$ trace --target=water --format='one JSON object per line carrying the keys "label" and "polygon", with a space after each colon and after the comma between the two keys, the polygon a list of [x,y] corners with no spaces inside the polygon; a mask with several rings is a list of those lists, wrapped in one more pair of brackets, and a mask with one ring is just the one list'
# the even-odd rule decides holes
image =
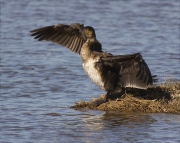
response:
{"label": "water", "polygon": [[115,1],[106,1],[101,0],[97,1],[59,1],[55,0],[51,1],[45,0],[41,1],[17,0],[15,1],[11,0],[5,1],[1,1],[1,43],[0,47],[1,49],[1,74],[0,117],[0,142],[5,143],[14,142],[12,143],[30,142],[38,143],[81,142],[144,142],[180,142],[180,116],[171,114],[146,114],[110,112],[89,110],[88,109],[76,110],[69,108],[76,102],[83,100],[88,101],[101,94],[106,93],[93,84],[86,75],[82,68],[79,56],[60,46],[49,42],[38,42],[31,37],[29,31],[39,27],[60,23],[68,24],[75,23],[81,23],[92,26],[96,29],[97,38],[102,44],[104,50],[115,54],[128,54],[137,52],[141,52],[144,58],[148,64],[153,74],[158,75],[159,82],[163,82],[165,78],[173,78],[180,81],[179,71],[180,67],[179,15],[180,9],[180,4],[179,0],[158,0],[154,1],[148,0],[139,0],[133,1],[129,0]]}

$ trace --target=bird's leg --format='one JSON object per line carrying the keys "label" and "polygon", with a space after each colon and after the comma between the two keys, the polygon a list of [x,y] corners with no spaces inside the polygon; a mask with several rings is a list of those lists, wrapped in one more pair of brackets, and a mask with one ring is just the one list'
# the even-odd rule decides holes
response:
{"label": "bird's leg", "polygon": [[126,87],[124,87],[123,90],[124,90],[124,94],[122,94],[121,98],[125,98],[126,94],[127,94],[126,91]]}
{"label": "bird's leg", "polygon": [[106,95],[105,96],[105,101],[107,102],[109,97],[111,93],[111,92],[108,91]]}
{"label": "bird's leg", "polygon": [[105,94],[105,99],[101,98],[91,101],[91,104],[95,107],[99,106],[99,105],[108,101],[109,97],[111,94],[111,92],[107,92],[106,96]]}

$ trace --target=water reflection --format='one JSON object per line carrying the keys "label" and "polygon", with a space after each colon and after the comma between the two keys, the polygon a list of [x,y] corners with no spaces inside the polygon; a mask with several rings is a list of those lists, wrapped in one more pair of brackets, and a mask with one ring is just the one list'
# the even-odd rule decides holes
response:
{"label": "water reflection", "polygon": [[151,124],[156,121],[148,114],[137,113],[131,114],[133,113],[123,113],[116,111],[108,111],[104,113],[102,117],[101,117],[105,124],[106,123],[107,123],[106,126],[113,127],[122,126],[126,126],[130,127],[142,125],[142,123],[144,127],[144,124],[147,128],[149,123],[150,124]]}
{"label": "water reflection", "polygon": [[[100,115],[88,114],[83,114],[81,118],[81,119],[84,123],[84,126],[90,129],[96,130],[106,128],[116,128],[122,126],[124,126],[132,128],[136,126],[142,126],[146,128],[148,128],[150,124],[154,123],[156,121],[152,116],[148,114],[137,113],[131,114],[133,113],[123,113],[116,111],[107,111],[103,113],[105,114]],[[102,113],[101,111],[100,113]]]}
{"label": "water reflection", "polygon": [[[91,114],[85,114],[81,116],[81,120],[83,121],[84,130],[83,134],[86,136],[86,140],[89,140],[89,137],[96,137],[96,142],[97,140],[118,141],[116,140],[129,141],[133,142],[139,140],[139,138],[144,139],[151,136],[150,133],[152,132],[151,125],[156,121],[151,115],[147,114],[133,113],[135,114],[129,113],[123,113],[111,111],[103,112],[103,114],[99,111],[92,111],[95,113]],[[99,116],[98,112],[101,113]],[[102,136],[98,138],[97,138],[98,136]]]}
{"label": "water reflection", "polygon": [[82,122],[83,120],[83,125],[89,130],[100,130],[104,127],[104,123],[102,122],[101,117],[100,115],[88,114],[83,114],[83,116],[81,118]]}
{"label": "water reflection", "polygon": [[[131,113],[123,113],[115,111],[109,111],[105,112],[97,111],[91,111],[82,115],[80,118],[83,123],[82,131],[84,139],[88,142],[96,141],[101,142],[101,141],[110,142],[118,141],[123,142],[151,142],[154,140],[165,141],[170,140],[179,141],[177,133],[179,129],[173,126],[176,124],[180,121],[180,116],[178,115],[164,114],[153,114]],[[167,134],[166,137],[163,135]]]}

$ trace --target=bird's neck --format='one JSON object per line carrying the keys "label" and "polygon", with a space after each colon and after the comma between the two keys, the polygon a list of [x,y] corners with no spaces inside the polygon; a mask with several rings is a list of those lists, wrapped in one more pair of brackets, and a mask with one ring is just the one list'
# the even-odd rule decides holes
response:
{"label": "bird's neck", "polygon": [[81,49],[80,55],[82,60],[82,62],[86,62],[91,56],[92,52],[92,44],[97,40],[94,38],[90,38],[92,39],[87,39],[87,40],[83,45]]}
{"label": "bird's neck", "polygon": [[92,43],[97,41],[95,37],[91,37],[86,40]]}

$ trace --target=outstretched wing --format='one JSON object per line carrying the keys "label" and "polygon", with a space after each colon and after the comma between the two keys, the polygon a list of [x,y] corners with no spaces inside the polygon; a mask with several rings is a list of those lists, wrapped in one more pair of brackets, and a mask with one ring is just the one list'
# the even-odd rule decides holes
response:
{"label": "outstretched wing", "polygon": [[136,88],[145,89],[150,85],[152,84],[152,78],[151,73],[146,63],[143,59],[140,53],[136,53],[136,54],[129,55],[125,55],[113,56],[102,57],[101,60],[105,65],[110,66],[116,70],[116,72],[118,68],[119,72],[119,81],[123,88],[124,87],[132,87]]}
{"label": "outstretched wing", "polygon": [[35,39],[37,39],[40,41],[44,40],[51,41],[66,47],[70,49],[72,52],[76,52],[76,53],[80,54],[80,51],[82,46],[85,42],[86,41],[86,37],[84,33],[83,32],[84,26],[80,24],[76,23],[76,24],[67,25],[61,24],[44,27],[32,30],[33,31],[29,31],[32,33],[31,36],[35,36],[34,40]]}

